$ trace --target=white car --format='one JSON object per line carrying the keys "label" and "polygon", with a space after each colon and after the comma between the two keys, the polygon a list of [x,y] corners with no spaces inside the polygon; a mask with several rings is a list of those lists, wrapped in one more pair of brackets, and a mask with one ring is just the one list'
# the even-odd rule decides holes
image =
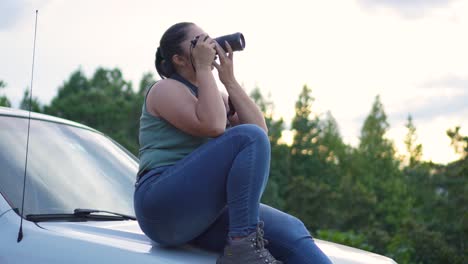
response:
{"label": "white car", "polygon": [[[138,167],[138,159],[110,138],[91,128],[77,123],[54,117],[35,113],[31,114],[30,134],[24,202],[24,212],[22,209],[23,195],[23,185],[29,112],[0,107],[0,264],[24,263],[53,264],[131,263],[146,264],[216,263],[217,254],[188,245],[175,248],[165,248],[152,241],[143,234],[134,216],[133,203],[133,194],[135,177]],[[358,249],[316,239],[316,243],[330,258],[336,264],[371,264],[396,263],[389,258]],[[18,243],[18,236],[23,211],[23,238]]]}

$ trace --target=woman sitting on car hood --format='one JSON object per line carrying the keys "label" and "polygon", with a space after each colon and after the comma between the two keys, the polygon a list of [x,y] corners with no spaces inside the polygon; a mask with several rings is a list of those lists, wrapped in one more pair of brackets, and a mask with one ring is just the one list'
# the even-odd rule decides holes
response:
{"label": "woman sitting on car hood", "polygon": [[[314,242],[309,232],[298,218],[260,203],[260,199],[268,180],[270,161],[270,143],[267,135],[268,131],[262,113],[237,82],[233,70],[233,50],[226,41],[227,52],[201,28],[192,23],[179,23],[170,27],[162,37],[156,55],[156,68],[162,79],[150,87],[145,97],[140,122],[140,165],[134,197],[135,212],[141,229],[149,238],[162,245],[173,246],[189,243],[205,249],[222,252],[217,264],[261,264],[269,263],[316,264],[331,263]],[[219,79],[229,94],[219,92],[212,70],[217,69]],[[229,107],[229,100],[236,111]],[[219,56],[219,63],[214,59]]]}

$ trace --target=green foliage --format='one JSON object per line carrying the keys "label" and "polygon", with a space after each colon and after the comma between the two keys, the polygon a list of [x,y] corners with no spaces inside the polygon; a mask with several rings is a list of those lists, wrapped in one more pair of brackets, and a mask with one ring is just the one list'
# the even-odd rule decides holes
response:
{"label": "green foliage", "polygon": [[[385,245],[389,243],[389,239],[398,231],[401,222],[410,217],[412,201],[404,181],[404,176],[399,167],[400,165],[398,160],[395,156],[395,150],[392,142],[384,137],[389,128],[387,117],[379,96],[377,96],[361,130],[360,144],[354,155],[354,165],[351,169],[351,174],[354,175],[355,182],[360,183],[367,191],[362,193],[369,196],[373,202],[366,205],[370,214],[368,220],[368,231],[369,239],[378,250],[383,253],[385,249]],[[367,198],[363,197],[363,201],[370,200]]]}
{"label": "green foliage", "polygon": [[408,155],[409,166],[412,167],[414,166],[421,161],[422,153],[422,145],[417,143],[417,139],[416,128],[413,123],[413,120],[410,114],[407,119],[407,122],[405,126],[408,130],[404,141]]}
{"label": "green foliage", "polygon": [[318,117],[311,117],[312,111],[312,104],[314,100],[311,94],[311,89],[304,85],[295,106],[296,114],[293,119],[291,127],[294,133],[293,142],[291,148],[291,172],[293,176],[301,176],[309,178],[318,178],[322,175],[316,173],[323,167],[323,163],[319,158],[319,136],[321,131],[320,124]]}
{"label": "green foliage", "polygon": [[363,234],[358,234],[353,231],[349,231],[345,232],[336,230],[317,230],[317,238],[342,244],[358,248],[365,250],[372,251],[374,250],[372,245],[368,244],[367,239]]}
{"label": "green foliage", "polygon": [[[75,71],[65,83],[59,88],[58,95],[52,99],[50,106],[46,106],[44,110],[46,113],[72,120],[82,123],[101,131],[109,135],[136,155],[138,151],[138,138],[139,118],[141,113],[142,95],[133,91],[131,83],[124,79],[119,69],[110,69],[98,68],[92,77],[89,79],[79,70]],[[147,83],[151,76],[145,76],[142,85]]]}
{"label": "green foliage", "polygon": [[332,189],[329,185],[323,182],[310,180],[301,175],[299,176],[294,176],[291,183],[287,187],[288,191],[288,195],[286,198],[287,210],[292,214],[300,218],[310,230],[316,230],[320,228],[329,228],[333,226],[334,220],[338,216],[338,212],[334,210],[333,202],[342,196],[336,190]]}
{"label": "green foliage", "polygon": [[311,89],[304,85],[295,106],[296,114],[292,122],[292,128],[294,132],[294,137],[292,147],[292,153],[297,159],[297,164],[293,165],[301,166],[304,165],[303,160],[318,150],[316,144],[320,130],[319,129],[319,122],[318,118],[311,118],[312,110],[312,104],[315,99],[311,96]]}
{"label": "green foliage", "polygon": [[289,184],[286,188],[286,209],[301,219],[306,223],[314,223],[308,225],[309,228],[315,229],[327,223],[328,219],[333,219],[331,211],[327,210],[329,207],[322,203],[326,199],[326,204],[334,203],[336,193],[332,191],[329,180],[330,180],[328,173],[331,167],[326,158],[328,150],[327,146],[323,145],[323,134],[322,125],[318,116],[312,117],[312,110],[314,99],[310,88],[304,85],[295,106],[296,114],[293,119],[292,124],[292,128],[294,133],[293,142],[291,148],[291,179]]}
{"label": "green foliage", "polygon": [[389,125],[387,121],[387,117],[382,104],[380,100],[380,96],[376,96],[375,100],[372,107],[371,111],[365,120],[364,124],[361,130],[360,142],[358,150],[365,158],[369,158],[371,161],[378,160],[392,161],[395,152],[392,144],[389,140],[384,137],[389,128]]}
{"label": "green foliage", "polygon": [[[11,107],[11,104],[7,97],[3,95],[0,95],[0,106],[9,107]],[[0,90],[6,87],[6,83],[4,81],[0,80]]]}
{"label": "green foliage", "polygon": [[460,133],[460,127],[458,126],[453,129],[449,129],[446,134],[450,137],[451,141],[451,144],[457,154],[461,154],[463,159],[464,158],[468,155],[468,136],[462,136]]}
{"label": "green foliage", "polygon": [[464,256],[457,252],[453,246],[449,244],[443,233],[435,231],[429,230],[423,224],[410,220],[402,224],[400,232],[394,236],[392,238],[387,246],[387,250],[389,256],[395,259],[400,263],[412,263],[416,264],[423,263],[448,263],[459,264],[466,263],[463,261]]}

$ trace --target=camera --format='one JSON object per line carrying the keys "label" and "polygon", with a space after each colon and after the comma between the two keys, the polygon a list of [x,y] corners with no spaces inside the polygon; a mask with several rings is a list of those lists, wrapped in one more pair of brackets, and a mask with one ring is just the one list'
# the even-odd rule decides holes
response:
{"label": "camera", "polygon": [[[221,36],[214,39],[224,50],[226,52],[228,52],[225,42],[226,41],[228,42],[231,47],[233,51],[242,51],[245,47],[245,39],[242,33],[237,32],[237,33]],[[200,36],[196,36],[191,42],[193,48],[194,47],[199,37]]]}

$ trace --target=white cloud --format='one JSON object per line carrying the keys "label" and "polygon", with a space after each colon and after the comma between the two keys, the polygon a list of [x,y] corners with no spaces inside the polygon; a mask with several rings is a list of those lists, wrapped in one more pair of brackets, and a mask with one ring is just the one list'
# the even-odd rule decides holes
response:
{"label": "white cloud", "polygon": [[425,15],[428,11],[432,11],[433,9],[448,8],[453,1],[454,0],[358,0],[359,3],[364,7],[368,9],[373,10],[381,8],[390,9],[395,11],[403,17],[408,18],[420,18]]}
{"label": "white cloud", "polygon": [[449,75],[436,79],[427,81],[417,87],[413,88],[415,92],[413,96],[407,97],[401,102],[399,106],[394,108],[392,114],[394,118],[403,118],[410,113],[414,118],[421,120],[429,120],[438,117],[449,116],[467,111],[468,111],[468,76],[466,78],[454,75]]}

